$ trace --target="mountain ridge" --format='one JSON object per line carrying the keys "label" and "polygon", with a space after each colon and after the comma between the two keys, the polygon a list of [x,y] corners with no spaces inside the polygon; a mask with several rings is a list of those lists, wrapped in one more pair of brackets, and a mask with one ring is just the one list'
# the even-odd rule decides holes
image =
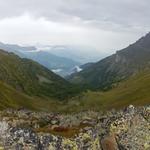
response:
{"label": "mountain ridge", "polygon": [[[6,51],[15,53],[16,54],[22,58],[26,58],[31,59],[37,62],[51,70],[59,75],[61,75],[63,77],[69,74],[72,69],[73,68],[77,65],[78,65],[82,64],[78,62],[71,59],[60,56],[55,55],[50,52],[45,50],[44,48],[39,50],[36,47],[32,46],[29,47],[29,46],[26,47],[20,46],[16,44],[5,44],[1,42],[0,43],[0,49],[6,50]],[[59,71],[54,71],[57,70]]]}
{"label": "mountain ridge", "polygon": [[71,91],[72,89],[72,85],[64,79],[54,73],[36,62],[25,58],[21,58],[15,54],[0,50],[0,81],[2,81],[13,87],[15,89],[26,94],[31,96],[48,97],[53,97],[62,98],[66,96],[70,96],[73,91]]}
{"label": "mountain ridge", "polygon": [[[57,56],[46,51],[38,51],[36,52],[24,52],[24,57],[31,59],[38,62],[39,63],[51,70],[59,75],[61,75],[63,77],[69,74],[70,71],[74,66],[79,65],[80,65],[80,63],[68,58]],[[60,71],[58,73],[53,70],[58,70],[56,69],[60,69]]]}
{"label": "mountain ridge", "polygon": [[107,89],[112,88],[113,84],[114,84],[123,80],[137,73],[141,70],[143,70],[150,67],[150,33],[148,33],[148,34],[137,41],[134,44],[130,45],[126,48],[116,52],[116,53],[101,60],[96,63],[92,64],[91,66],[86,69],[84,69],[80,72],[72,75],[69,77],[69,81],[73,83],[84,84],[88,86],[89,88],[98,89],[103,89],[103,90]]}

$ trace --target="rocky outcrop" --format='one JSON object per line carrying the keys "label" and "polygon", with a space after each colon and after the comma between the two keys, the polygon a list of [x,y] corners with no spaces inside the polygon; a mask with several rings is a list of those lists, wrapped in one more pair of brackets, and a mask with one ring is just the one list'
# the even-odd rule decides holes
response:
{"label": "rocky outcrop", "polygon": [[[148,106],[135,108],[134,106],[130,105],[130,106],[122,110],[117,111],[113,110],[108,112],[95,112],[91,111],[87,112],[83,112],[76,114],[71,114],[67,115],[51,113],[33,112],[26,110],[9,110],[0,112],[0,119],[1,117],[0,126],[0,148],[6,150],[27,150],[25,149],[34,150],[150,150],[150,107]],[[77,121],[71,121],[75,119]]]}

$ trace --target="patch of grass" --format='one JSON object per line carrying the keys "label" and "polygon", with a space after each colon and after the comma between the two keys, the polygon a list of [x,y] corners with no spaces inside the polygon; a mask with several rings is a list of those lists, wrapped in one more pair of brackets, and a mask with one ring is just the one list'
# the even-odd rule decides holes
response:
{"label": "patch of grass", "polygon": [[60,102],[56,99],[41,99],[38,97],[32,97],[25,95],[27,94],[21,93],[21,92],[14,89],[8,85],[2,82],[0,82],[0,109],[11,108],[16,108],[14,109],[23,108],[30,109],[36,111],[56,111],[58,106],[61,104],[59,104]]}
{"label": "patch of grass", "polygon": [[143,105],[150,104],[150,73],[149,71],[145,71],[140,73],[135,76],[131,77],[125,81],[118,83],[118,85],[112,89],[108,91],[104,92],[97,91],[95,92],[91,91],[85,92],[82,96],[74,98],[73,99],[74,103],[71,100],[70,105],[68,110],[72,111],[91,110],[105,110],[115,108],[121,108],[131,104],[136,105]]}

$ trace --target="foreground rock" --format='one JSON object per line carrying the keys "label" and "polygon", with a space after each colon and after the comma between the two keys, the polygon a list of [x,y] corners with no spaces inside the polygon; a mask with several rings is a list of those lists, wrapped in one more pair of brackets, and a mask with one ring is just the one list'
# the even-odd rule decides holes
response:
{"label": "foreground rock", "polygon": [[18,110],[8,110],[0,112],[0,149],[11,150],[150,150],[150,107],[148,106],[136,108],[132,105],[127,108],[122,110],[117,111],[113,110],[108,112],[92,112],[94,111],[83,112],[76,114],[65,115],[53,113],[32,112],[24,109]]}

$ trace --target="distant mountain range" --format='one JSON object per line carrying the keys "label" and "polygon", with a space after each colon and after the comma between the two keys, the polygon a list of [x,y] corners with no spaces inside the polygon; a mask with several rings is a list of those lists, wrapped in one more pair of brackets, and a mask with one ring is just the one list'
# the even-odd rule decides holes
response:
{"label": "distant mountain range", "polygon": [[11,52],[16,51],[29,51],[33,50],[31,51],[36,50],[36,47],[32,46],[25,47],[14,44],[5,44],[1,42],[0,43],[0,48]]}
{"label": "distant mountain range", "polygon": [[33,51],[29,52],[22,52],[24,56],[24,57],[34,60],[51,70],[57,74],[63,76],[63,77],[70,74],[70,71],[76,66],[80,65],[80,63],[68,58],[56,56],[56,55],[49,53],[51,52],[43,51]]}
{"label": "distant mountain range", "polygon": [[39,50],[35,47],[23,47],[18,45],[8,44],[0,43],[0,49],[1,49],[5,50],[9,52],[13,52],[23,58],[28,58],[38,62],[39,63],[51,70],[59,75],[64,76],[62,77],[69,75],[72,71],[72,70],[75,66],[79,66],[82,64],[69,58],[61,57],[62,56],[57,56],[49,52],[50,51]]}
{"label": "distant mountain range", "polygon": [[102,59],[105,55],[99,52],[100,53],[94,53],[92,52],[96,50],[92,50],[92,48],[80,47],[71,46],[63,45],[56,45],[52,46],[46,45],[38,45],[38,47],[33,46],[29,46],[25,47],[26,46],[21,46],[14,44],[7,44],[0,42],[0,48],[9,52],[13,52],[22,58],[28,58],[38,62],[39,63],[44,66],[51,70],[57,74],[63,77],[65,77],[77,71],[75,68],[82,68],[81,66],[84,64],[91,62],[95,62],[98,60]]}
{"label": "distant mountain range", "polygon": [[129,77],[134,75],[146,69],[150,69],[150,33],[147,34],[147,35],[143,37],[133,44],[130,45],[126,48],[116,52],[116,53],[104,59],[103,59],[96,63],[91,64],[90,66],[84,69],[80,72],[74,74],[69,77],[69,81],[76,84],[80,84],[87,85],[87,87],[94,89],[102,89],[104,90],[109,89],[116,85],[116,83],[117,83],[128,78]]}
{"label": "distant mountain range", "polygon": [[55,45],[53,46],[48,46],[46,47],[48,51],[49,51],[55,55],[62,57],[69,58],[73,59],[73,60],[82,63],[80,64],[84,64],[90,62],[95,62],[105,57],[107,55],[105,54],[104,54],[99,51],[95,52],[97,51],[93,48],[86,47],[82,46],[75,46],[59,45]]}

